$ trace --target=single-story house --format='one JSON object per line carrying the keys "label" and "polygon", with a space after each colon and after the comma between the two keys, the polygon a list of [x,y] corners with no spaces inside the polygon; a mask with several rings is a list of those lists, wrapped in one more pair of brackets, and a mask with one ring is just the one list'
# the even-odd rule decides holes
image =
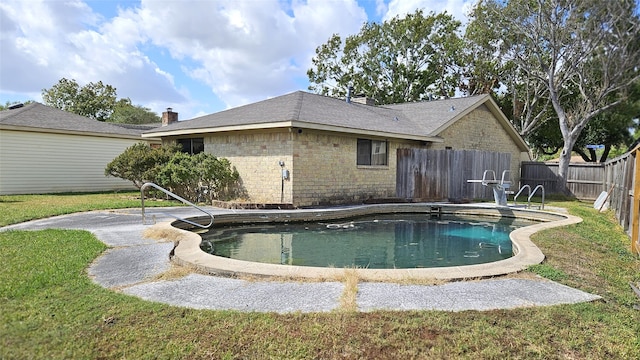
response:
{"label": "single-story house", "polygon": [[160,139],[152,137],[141,139],[141,133],[156,126],[120,125],[101,122],[38,103],[31,103],[23,106],[15,105],[0,112],[0,194],[36,194],[40,193],[127,190],[136,189],[130,181],[103,175],[106,165],[130,146],[143,141],[160,144]]}
{"label": "single-story house", "polygon": [[229,159],[240,175],[247,202],[261,204],[287,204],[295,207],[358,202],[372,198],[394,198],[396,190],[396,150],[402,148],[454,149],[469,149],[511,153],[511,174],[518,178],[520,161],[529,159],[528,147],[489,95],[392,105],[374,106],[367,98],[339,99],[300,91],[185,121],[178,121],[178,114],[169,109],[163,115],[163,126],[143,133],[144,138],[161,138],[163,143],[180,143],[187,152],[204,152]]}

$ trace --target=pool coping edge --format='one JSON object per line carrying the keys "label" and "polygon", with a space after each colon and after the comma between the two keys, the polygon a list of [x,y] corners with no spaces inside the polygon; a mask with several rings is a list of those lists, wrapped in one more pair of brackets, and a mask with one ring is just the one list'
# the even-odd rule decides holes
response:
{"label": "pool coping edge", "polygon": [[336,219],[377,213],[418,212],[431,212],[435,209],[442,213],[465,214],[470,215],[509,216],[517,218],[538,219],[542,222],[516,229],[510,233],[515,255],[510,258],[494,262],[482,264],[450,267],[399,269],[333,268],[270,264],[251,262],[226,258],[208,254],[200,249],[201,236],[196,233],[176,227],[176,221],[161,223],[154,226],[171,229],[180,233],[172,253],[172,260],[180,265],[190,267],[200,273],[233,277],[248,276],[287,278],[304,278],[318,280],[338,280],[345,276],[345,270],[355,271],[361,281],[411,281],[444,280],[449,281],[491,277],[515,273],[542,262],[545,256],[530,238],[536,232],[557,227],[580,223],[582,219],[576,216],[545,211],[481,204],[456,204],[423,203],[419,204],[381,204],[322,209],[288,210],[270,210],[233,213],[215,215],[215,222],[222,223],[302,221],[306,219]]}

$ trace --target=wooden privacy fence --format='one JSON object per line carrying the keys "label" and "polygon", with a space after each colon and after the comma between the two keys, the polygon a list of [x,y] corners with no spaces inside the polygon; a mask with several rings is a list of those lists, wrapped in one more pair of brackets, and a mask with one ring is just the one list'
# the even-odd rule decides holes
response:
{"label": "wooden privacy fence", "polygon": [[443,200],[458,201],[493,198],[493,193],[491,189],[478,183],[468,183],[467,180],[476,179],[482,179],[484,170],[494,170],[497,178],[501,177],[503,170],[510,170],[511,154],[472,150],[442,150],[420,149],[397,149],[396,194],[397,198],[410,199],[417,201],[439,201]]}
{"label": "wooden privacy fence", "polygon": [[636,147],[635,149],[626,154],[606,162],[604,168],[604,187],[608,194],[609,198],[609,207],[614,211],[619,223],[631,237],[631,245],[632,251],[637,255],[640,251],[640,242],[639,238],[640,230],[640,225],[639,221],[640,209],[640,147]]}
{"label": "wooden privacy fence", "polygon": [[[569,192],[579,199],[586,200],[595,200],[604,189],[604,164],[595,164],[571,163],[569,167],[567,185]],[[557,182],[559,164],[551,162],[521,162],[521,175],[520,180],[521,186],[528,185],[533,189],[538,185],[543,185],[546,193],[562,193],[563,191],[558,187]]]}
{"label": "wooden privacy fence", "polygon": [[[640,212],[640,147],[636,147],[626,154],[608,161],[603,164],[593,164],[571,163],[569,167],[567,187],[570,192],[579,199],[592,201],[598,198],[601,193],[606,192],[610,210],[614,211],[619,223],[630,236],[632,251],[637,255],[640,251],[640,224],[639,220]],[[528,184],[533,187],[539,184],[543,185],[547,193],[561,193],[562,189],[558,188],[557,184],[558,164],[546,162],[523,162],[521,166],[521,185]]]}

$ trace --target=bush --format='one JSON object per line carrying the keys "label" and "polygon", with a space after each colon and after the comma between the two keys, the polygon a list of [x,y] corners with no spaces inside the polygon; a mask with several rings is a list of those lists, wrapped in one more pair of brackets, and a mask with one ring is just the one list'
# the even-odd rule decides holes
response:
{"label": "bush", "polygon": [[180,146],[173,146],[154,149],[142,142],[127,149],[107,166],[105,174],[133,181],[139,189],[145,182],[152,182],[191,202],[212,201],[216,199],[226,200],[234,197],[239,185],[239,174],[227,159],[219,158],[207,153],[200,153],[196,155],[190,155],[180,151]]}
{"label": "bush", "polygon": [[209,154],[201,153],[194,157],[198,165],[198,170],[202,188],[204,189],[204,194],[210,202],[216,199],[227,200],[235,197],[239,186],[240,177],[236,169],[232,167],[230,161],[224,158],[217,158]]}
{"label": "bush", "polygon": [[182,152],[178,152],[173,155],[171,159],[160,168],[155,179],[155,183],[188,200],[192,201],[198,197],[199,189],[199,178],[195,169],[197,165],[191,155]]}
{"label": "bush", "polygon": [[105,176],[110,176],[117,177],[131,181],[139,190],[143,184],[147,182],[155,182],[159,169],[166,164],[181,148],[178,146],[172,146],[157,148],[152,148],[149,144],[141,142],[128,148],[106,166],[105,172]]}

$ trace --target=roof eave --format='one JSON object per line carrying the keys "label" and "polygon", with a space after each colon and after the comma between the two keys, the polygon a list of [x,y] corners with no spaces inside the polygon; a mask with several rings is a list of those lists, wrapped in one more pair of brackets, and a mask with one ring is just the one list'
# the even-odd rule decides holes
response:
{"label": "roof eave", "polygon": [[148,140],[146,141],[160,142],[161,141],[160,137],[154,136],[147,137],[144,139],[139,135],[121,134],[114,133],[112,134],[108,133],[104,133],[85,131],[69,130],[55,129],[43,128],[20,126],[4,124],[0,124],[0,130],[23,131],[29,132],[48,133],[60,134],[69,135],[77,135],[101,137],[114,138],[128,139],[137,140]]}
{"label": "roof eave", "polygon": [[178,129],[172,130],[168,129],[164,131],[160,130],[151,132],[142,133],[142,138],[153,137],[163,137],[187,135],[191,135],[232,131],[253,130],[282,128],[288,128],[293,127],[292,121],[280,121],[282,122],[260,123],[212,127],[194,128]]}
{"label": "roof eave", "polygon": [[360,129],[300,121],[284,121],[279,122],[226,126],[170,130],[166,131],[155,131],[151,133],[142,133],[143,138],[152,137],[163,137],[189,135],[193,135],[234,131],[258,130],[282,128],[294,128],[309,129],[360,135],[409,140],[432,142],[443,142],[442,138],[435,136],[429,136],[410,134],[404,134],[381,131]]}
{"label": "roof eave", "polygon": [[488,106],[490,111],[503,123],[503,125],[512,138],[520,148],[524,152],[529,152],[529,147],[524,140],[517,130],[505,115],[500,109],[496,102],[494,101],[492,96],[487,95],[488,101],[492,106]]}
{"label": "roof eave", "polygon": [[298,122],[293,122],[293,127],[335,132],[336,132],[360,135],[399,139],[432,142],[444,142],[442,138],[435,136],[431,136],[412,134],[406,134],[375,130],[369,130],[344,127],[297,121]]}

